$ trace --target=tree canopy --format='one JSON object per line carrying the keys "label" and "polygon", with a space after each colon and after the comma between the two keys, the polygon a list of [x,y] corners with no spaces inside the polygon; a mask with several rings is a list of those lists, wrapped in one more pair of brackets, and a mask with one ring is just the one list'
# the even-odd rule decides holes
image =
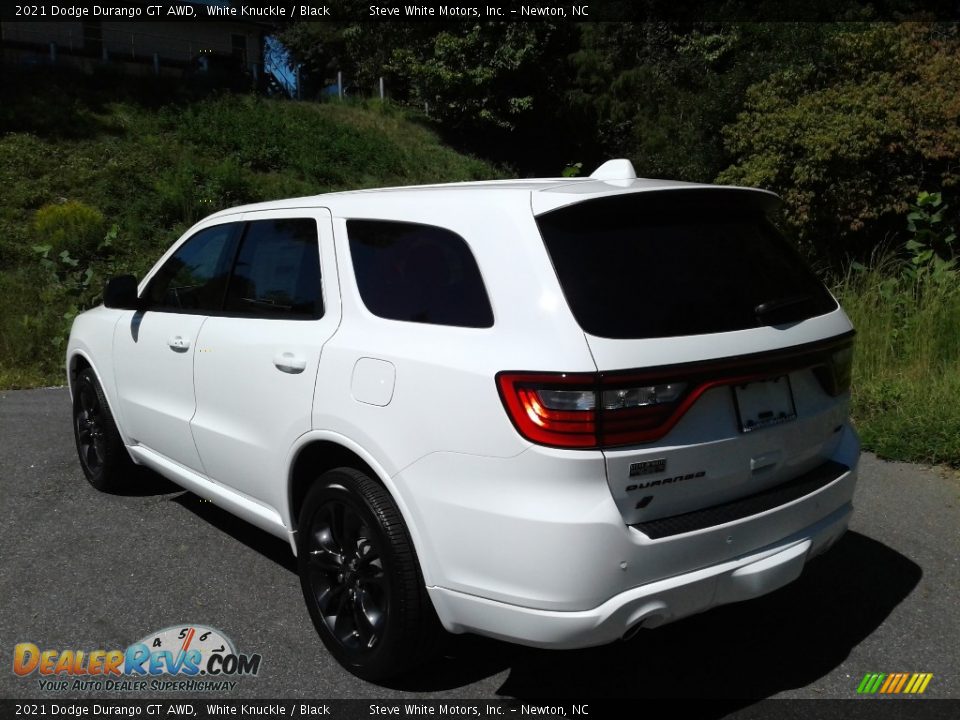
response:
{"label": "tree canopy", "polygon": [[960,36],[956,27],[909,23],[873,25],[844,31],[830,38],[826,64],[804,64],[780,70],[748,89],[742,112],[722,133],[734,162],[719,175],[719,181],[772,188],[785,198],[788,221],[796,227],[802,239],[824,250],[853,252],[869,250],[878,239],[904,225],[903,215],[921,190],[955,191],[960,175]]}
{"label": "tree canopy", "polygon": [[310,75],[330,80],[339,68],[361,91],[385,76],[391,99],[426,111],[451,143],[511,167],[518,173],[558,175],[564,166],[579,163],[589,168],[610,157],[630,157],[642,176],[763,186],[784,196],[786,224],[802,242],[835,258],[864,255],[905,228],[904,216],[919,191],[941,192],[953,209],[960,164],[960,34],[956,25],[929,23],[454,23],[412,23],[296,24],[287,29],[282,39]]}

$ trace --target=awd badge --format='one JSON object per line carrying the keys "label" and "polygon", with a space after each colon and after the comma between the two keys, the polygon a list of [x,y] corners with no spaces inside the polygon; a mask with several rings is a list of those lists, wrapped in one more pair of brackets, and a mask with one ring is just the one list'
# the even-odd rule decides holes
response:
{"label": "awd badge", "polygon": [[666,458],[660,459],[631,463],[629,470],[629,477],[661,473],[665,471],[666,467]]}

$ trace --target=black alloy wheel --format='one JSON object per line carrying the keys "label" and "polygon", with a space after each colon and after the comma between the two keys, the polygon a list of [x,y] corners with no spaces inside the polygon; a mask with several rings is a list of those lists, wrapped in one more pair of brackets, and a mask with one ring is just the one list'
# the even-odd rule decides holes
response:
{"label": "black alloy wheel", "polygon": [[343,467],[323,473],[308,492],[300,512],[298,528],[298,564],[304,599],[320,638],[337,661],[356,676],[369,680],[383,680],[410,671],[437,651],[443,632],[423,583],[419,563],[407,529],[397,507],[386,488],[356,468]]}
{"label": "black alloy wheel", "polygon": [[309,580],[320,614],[327,629],[348,651],[359,653],[374,649],[382,639],[386,617],[390,606],[390,589],[385,577],[381,548],[378,539],[359,509],[347,501],[330,500],[320,506],[314,514],[307,534],[305,547]]}
{"label": "black alloy wheel", "polygon": [[95,488],[102,491],[115,491],[120,489],[124,483],[129,481],[134,466],[120,436],[106,398],[94,372],[91,368],[86,368],[77,375],[73,390],[73,423],[77,452],[84,475]]}
{"label": "black alloy wheel", "polygon": [[87,475],[94,475],[101,473],[106,456],[103,409],[92,384],[84,383],[78,389],[77,410],[75,414],[75,426],[78,450],[81,462]]}

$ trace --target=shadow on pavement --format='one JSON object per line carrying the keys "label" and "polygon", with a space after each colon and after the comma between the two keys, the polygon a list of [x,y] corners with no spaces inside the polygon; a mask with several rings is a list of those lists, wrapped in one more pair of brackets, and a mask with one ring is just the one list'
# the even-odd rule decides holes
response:
{"label": "shadow on pavement", "polygon": [[[575,651],[537,650],[470,635],[451,637],[442,657],[413,674],[386,685],[393,690],[422,693],[455,689],[508,670],[498,695],[511,698],[670,698],[726,700],[711,707],[718,717],[785,690],[804,687],[834,670],[860,642],[874,632],[919,582],[923,572],[918,565],[882,543],[855,532],[848,532],[828,553],[810,563],[799,580],[765,597],[719,608],[663,627],[640,632],[632,641]],[[297,565],[287,544],[186,491],[171,500],[295,574]]]}
{"label": "shadow on pavement", "polygon": [[186,492],[182,488],[164,477],[142,466],[132,466],[129,471],[129,477],[124,479],[126,483],[122,488],[109,491],[111,495],[127,497],[142,497]]}
{"label": "shadow on pavement", "polygon": [[292,573],[297,574],[297,563],[288,543],[240,519],[211,502],[205,502],[187,490],[171,500],[211,525],[264,556]]}
{"label": "shadow on pavement", "polygon": [[450,689],[509,668],[509,674],[498,691],[501,696],[521,698],[657,698],[726,699],[730,702],[715,706],[718,716],[788,689],[803,687],[836,669],[853,648],[872,633],[921,580],[921,567],[883,544],[854,532],[848,532],[829,553],[812,562],[798,581],[765,597],[716,609],[661,628],[644,631],[629,642],[575,651],[546,651],[520,647],[476,637],[455,638],[449,657],[394,686],[398,690],[419,691]]}

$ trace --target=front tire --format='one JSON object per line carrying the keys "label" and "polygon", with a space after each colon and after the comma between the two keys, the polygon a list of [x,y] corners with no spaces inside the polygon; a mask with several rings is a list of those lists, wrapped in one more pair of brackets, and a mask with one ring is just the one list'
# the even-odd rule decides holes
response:
{"label": "front tire", "polygon": [[298,566],[304,597],[312,620],[324,644],[341,665],[359,677],[376,682],[408,671],[431,656],[443,631],[426,592],[409,533],[391,496],[381,485],[356,469],[344,467],[323,474],[309,492],[301,510],[298,528]]}
{"label": "front tire", "polygon": [[73,425],[78,456],[85,476],[92,486],[101,491],[110,492],[120,490],[129,478],[134,466],[119,434],[105,395],[92,368],[87,367],[78,374],[73,395]]}

